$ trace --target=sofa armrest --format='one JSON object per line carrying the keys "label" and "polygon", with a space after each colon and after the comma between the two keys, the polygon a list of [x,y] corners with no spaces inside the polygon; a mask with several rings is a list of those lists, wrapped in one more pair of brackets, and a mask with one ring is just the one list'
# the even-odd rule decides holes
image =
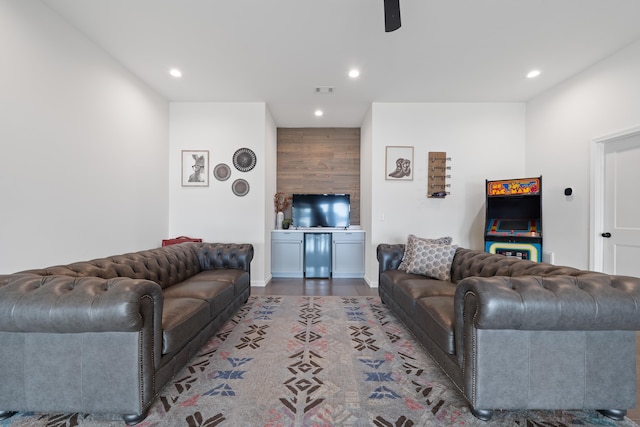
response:
{"label": "sofa armrest", "polygon": [[162,291],[159,285],[150,281],[139,279],[121,278],[105,279],[93,277],[43,276],[28,274],[17,274],[3,279],[4,285],[0,287],[0,331],[13,332],[68,333],[99,332],[133,332],[142,330],[144,326],[153,326],[154,333],[161,334],[161,326],[163,299]]}
{"label": "sofa armrest", "polygon": [[233,269],[240,269],[250,273],[250,265],[254,255],[254,247],[250,244],[222,243],[194,243],[196,246],[196,253],[200,263],[201,271],[216,269],[232,268]]}
{"label": "sofa armrest", "polygon": [[[482,408],[532,407],[529,402],[540,402],[540,393],[567,406],[595,409],[603,407],[627,407],[634,380],[622,381],[635,366],[633,331],[640,329],[640,279],[590,272],[581,275],[471,277],[461,280],[457,285],[454,299],[455,323],[455,357],[462,372],[461,387],[473,407]],[[583,390],[584,394],[564,400],[564,387]],[[552,378],[564,386],[547,387],[548,381],[539,381],[538,374],[544,378]],[[579,359],[578,369],[566,369],[572,365],[567,360]],[[588,399],[591,403],[585,404],[584,395],[599,396]],[[550,372],[540,374],[540,366]],[[606,396],[605,401],[617,403],[603,403],[602,396]],[[517,397],[504,399],[507,395]]]}
{"label": "sofa armrest", "polygon": [[397,270],[403,258],[405,246],[404,244],[379,244],[377,247],[377,259],[379,263],[379,274],[388,270]]}
{"label": "sofa armrest", "polygon": [[[640,330],[640,279],[622,276],[613,276],[597,273],[578,276],[531,276],[509,277],[505,276],[485,277],[471,277],[461,280],[457,285],[455,297],[456,329],[466,319],[472,319],[474,327],[478,329],[547,330]],[[463,313],[470,310],[474,313]]]}

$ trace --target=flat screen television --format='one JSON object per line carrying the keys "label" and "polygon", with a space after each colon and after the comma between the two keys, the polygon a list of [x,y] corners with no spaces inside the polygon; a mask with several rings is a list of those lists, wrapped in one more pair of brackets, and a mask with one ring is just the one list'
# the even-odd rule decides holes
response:
{"label": "flat screen television", "polygon": [[293,194],[292,199],[292,225],[295,227],[318,227],[347,228],[350,224],[350,194]]}

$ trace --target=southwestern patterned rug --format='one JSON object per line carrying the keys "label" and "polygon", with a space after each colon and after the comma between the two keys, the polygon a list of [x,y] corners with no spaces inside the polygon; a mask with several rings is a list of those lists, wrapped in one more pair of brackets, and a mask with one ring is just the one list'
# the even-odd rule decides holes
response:
{"label": "southwestern patterned rug", "polygon": [[[446,377],[404,327],[376,297],[324,297],[254,296],[219,332],[162,392],[140,427],[165,426],[211,427],[344,426],[406,427],[419,426],[516,426],[539,427],[585,426],[638,427],[631,420],[615,422],[594,412],[572,411],[550,411],[496,412],[491,422],[481,422],[470,414],[466,404]],[[117,416],[70,414],[44,414],[20,413],[0,425],[61,427],[82,426],[120,426],[124,423]]]}

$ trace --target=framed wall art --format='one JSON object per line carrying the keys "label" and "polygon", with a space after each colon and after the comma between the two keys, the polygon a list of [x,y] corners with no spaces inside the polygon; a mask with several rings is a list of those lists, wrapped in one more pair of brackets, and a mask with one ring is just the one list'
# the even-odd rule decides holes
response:
{"label": "framed wall art", "polygon": [[182,186],[187,187],[205,187],[209,186],[209,150],[182,150],[181,162]]}
{"label": "framed wall art", "polygon": [[401,181],[408,180],[413,180],[413,146],[386,146],[385,167],[385,180],[391,180]]}

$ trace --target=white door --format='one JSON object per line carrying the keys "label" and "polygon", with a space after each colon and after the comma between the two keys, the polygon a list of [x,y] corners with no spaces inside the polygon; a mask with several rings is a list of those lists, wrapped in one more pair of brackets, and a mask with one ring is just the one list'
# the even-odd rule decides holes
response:
{"label": "white door", "polygon": [[603,240],[603,271],[610,274],[627,275],[640,277],[640,134],[636,133],[629,136],[618,139],[605,144],[604,150],[603,219],[603,229],[599,235]]}

